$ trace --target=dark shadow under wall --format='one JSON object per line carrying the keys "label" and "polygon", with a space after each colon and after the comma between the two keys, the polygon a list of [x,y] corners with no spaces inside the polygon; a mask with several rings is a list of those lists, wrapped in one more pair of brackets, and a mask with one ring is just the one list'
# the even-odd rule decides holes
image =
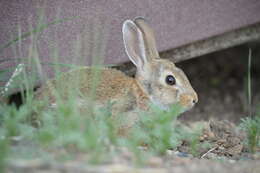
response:
{"label": "dark shadow under wall", "polygon": [[235,122],[239,122],[240,118],[248,115],[249,110],[247,92],[248,59],[249,51],[249,47],[251,47],[252,53],[251,79],[252,81],[252,110],[255,115],[260,113],[260,64],[260,44],[255,44],[253,45],[244,45],[224,50],[186,61],[177,64],[177,66],[181,67],[190,79],[192,85],[199,95],[199,102],[192,110],[183,114],[179,119],[186,120],[207,120],[212,118],[217,119],[227,119]]}

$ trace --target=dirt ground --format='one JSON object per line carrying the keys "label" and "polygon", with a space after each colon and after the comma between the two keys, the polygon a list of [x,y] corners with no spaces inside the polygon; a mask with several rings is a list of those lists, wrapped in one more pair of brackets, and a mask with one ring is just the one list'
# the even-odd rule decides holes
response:
{"label": "dirt ground", "polygon": [[[186,157],[187,152],[184,144],[176,151],[170,151],[166,156],[160,157],[153,157],[148,160],[146,166],[141,168],[136,168],[132,166],[126,161],[125,156],[121,156],[110,164],[106,164],[97,166],[93,165],[89,165],[84,162],[73,161],[61,163],[51,162],[43,162],[39,160],[27,161],[19,160],[11,162],[10,160],[7,172],[35,173],[46,172],[52,173],[61,172],[149,172],[165,172],[186,173],[193,172],[197,173],[206,172],[220,172],[225,173],[229,172],[238,173],[260,173],[260,154],[247,156],[243,149],[242,143],[244,136],[235,130],[241,118],[249,115],[247,96],[246,81],[247,77],[248,45],[244,45],[207,55],[176,64],[182,68],[189,78],[199,97],[199,103],[191,110],[183,114],[179,119],[186,123],[193,123],[199,121],[210,122],[210,131],[205,131],[201,141],[206,140],[214,136],[215,147],[200,152],[198,157],[192,157],[188,154]],[[257,113],[259,109],[260,101],[260,44],[254,44],[252,51],[252,101],[252,109],[253,115]]]}
{"label": "dirt ground", "polygon": [[217,173],[221,172],[224,173],[259,173],[260,169],[259,162],[255,161],[250,162],[246,161],[238,163],[223,163],[214,161],[206,160],[201,160],[193,159],[192,161],[188,159],[175,159],[168,163],[163,167],[159,166],[155,164],[151,166],[142,168],[134,168],[126,165],[118,164],[106,165],[98,166],[88,165],[84,163],[73,162],[69,163],[62,163],[64,164],[59,163],[43,162],[36,160],[30,162],[30,167],[28,167],[28,162],[20,161],[15,164],[11,164],[8,173],[17,173],[15,172],[24,173],[69,173],[85,173],[89,172],[94,173],[134,173],[132,172],[141,173],[164,173],[168,172],[181,173],[200,173],[204,172]]}

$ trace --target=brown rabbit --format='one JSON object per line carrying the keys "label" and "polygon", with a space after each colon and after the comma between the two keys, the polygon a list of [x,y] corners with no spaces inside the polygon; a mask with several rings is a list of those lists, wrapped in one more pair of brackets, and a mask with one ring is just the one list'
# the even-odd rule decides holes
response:
{"label": "brown rabbit", "polygon": [[[156,105],[164,110],[170,109],[173,105],[178,103],[186,110],[191,109],[198,100],[197,95],[183,71],[175,66],[175,64],[168,60],[160,58],[156,47],[155,38],[152,30],[144,19],[139,17],[134,20],[126,20],[123,24],[122,30],[125,49],[128,56],[132,63],[136,66],[137,70],[135,78],[128,77],[123,73],[117,70],[109,68],[102,68],[100,71],[100,78],[97,83],[95,95],[95,103],[98,105],[105,105],[108,101],[112,101],[116,104],[113,104],[112,109],[113,114],[122,113],[126,113],[131,119],[138,120],[137,112],[141,110],[148,111],[150,103]],[[78,96],[78,100],[81,106],[87,105],[87,98],[89,98],[91,91],[91,87],[95,78],[93,67],[84,67],[84,68],[73,70],[63,74],[60,78],[48,81],[46,85],[39,89],[36,95],[38,99],[48,96],[51,104],[55,104],[56,98],[52,91],[58,88],[58,83],[61,83],[59,90],[65,91],[61,95],[65,100],[67,95],[67,91],[70,90],[69,84],[76,82],[77,78],[79,89],[81,94]],[[136,121],[129,121],[129,127]]]}

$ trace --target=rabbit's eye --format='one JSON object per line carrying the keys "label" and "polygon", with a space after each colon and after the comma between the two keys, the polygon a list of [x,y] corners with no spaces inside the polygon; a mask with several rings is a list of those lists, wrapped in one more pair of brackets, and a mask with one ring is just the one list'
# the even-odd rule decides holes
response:
{"label": "rabbit's eye", "polygon": [[175,78],[171,75],[168,75],[166,78],[166,83],[169,85],[174,85],[176,82]]}

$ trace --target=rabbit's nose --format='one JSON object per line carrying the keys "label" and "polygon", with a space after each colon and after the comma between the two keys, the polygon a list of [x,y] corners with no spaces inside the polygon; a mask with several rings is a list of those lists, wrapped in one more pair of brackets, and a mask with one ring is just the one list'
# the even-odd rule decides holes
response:
{"label": "rabbit's nose", "polygon": [[187,98],[186,102],[187,100],[187,105],[192,106],[197,103],[198,99],[197,101],[197,97],[191,94],[192,95],[187,95],[186,98],[187,96],[186,100]]}
{"label": "rabbit's nose", "polygon": [[187,107],[191,107],[196,103],[198,102],[198,98],[196,93],[191,93],[193,94],[188,93],[190,94],[185,94],[181,95],[180,99],[180,103],[184,106]]}

